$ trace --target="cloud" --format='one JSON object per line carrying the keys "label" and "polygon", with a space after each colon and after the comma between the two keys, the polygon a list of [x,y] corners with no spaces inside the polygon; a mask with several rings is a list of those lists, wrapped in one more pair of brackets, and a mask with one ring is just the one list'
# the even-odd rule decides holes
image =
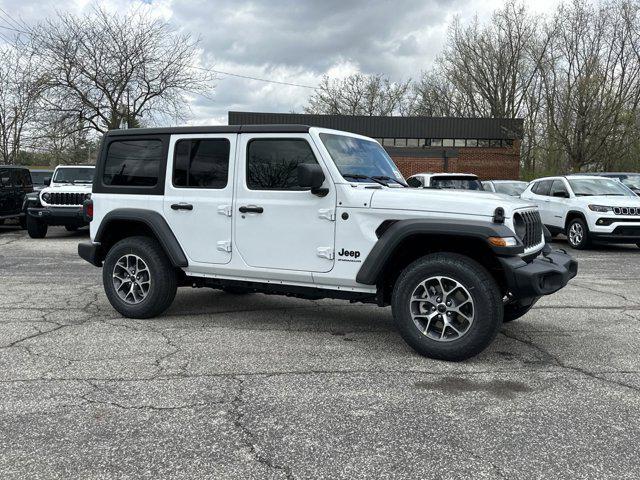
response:
{"label": "cloud", "polygon": [[[107,0],[100,3],[115,12],[131,8],[144,8],[169,21],[178,29],[200,37],[204,63],[218,70],[243,75],[315,86],[324,74],[340,77],[357,72],[387,75],[394,81],[417,76],[420,71],[429,67],[442,48],[449,23],[457,15],[470,20],[476,13],[483,20],[504,2],[497,0],[342,0],[307,1],[301,0],[149,0],[143,1]],[[276,111],[280,112],[301,111],[312,90],[220,75],[211,98],[192,98],[190,123],[225,123],[227,110]],[[0,0],[2,8],[14,17],[33,23],[55,14],[62,4],[52,0]],[[65,7],[78,14],[93,6],[92,0],[76,0]],[[540,0],[537,5],[543,9],[555,4],[558,0]],[[0,25],[7,24],[0,16]]]}

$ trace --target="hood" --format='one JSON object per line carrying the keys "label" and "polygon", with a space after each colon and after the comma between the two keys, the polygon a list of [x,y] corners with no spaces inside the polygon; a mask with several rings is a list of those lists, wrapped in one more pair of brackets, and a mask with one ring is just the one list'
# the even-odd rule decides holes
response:
{"label": "hood", "polygon": [[637,208],[640,207],[640,198],[636,197],[610,196],[579,196],[575,198],[575,203],[586,206],[590,204],[615,207],[633,207]]}
{"label": "hood", "polygon": [[536,208],[535,204],[508,195],[483,191],[457,190],[445,190],[398,188],[392,189],[381,189],[374,192],[371,199],[371,208],[384,209],[411,210],[448,213],[463,213],[487,216],[493,216],[495,209],[501,206],[505,211],[505,216],[509,217],[513,210],[529,207]]}
{"label": "hood", "polygon": [[56,192],[79,193],[91,193],[92,189],[92,184],[57,184],[46,187],[41,190],[41,193],[47,192],[51,193]]}

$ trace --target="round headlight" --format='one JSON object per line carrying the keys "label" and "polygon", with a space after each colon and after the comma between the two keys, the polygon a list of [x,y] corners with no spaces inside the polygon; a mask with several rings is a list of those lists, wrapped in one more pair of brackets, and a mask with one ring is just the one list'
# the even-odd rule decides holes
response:
{"label": "round headlight", "polygon": [[517,237],[522,241],[523,241],[526,234],[526,225],[524,221],[524,220],[520,214],[516,213],[513,218],[514,225],[514,229]]}
{"label": "round headlight", "polygon": [[51,197],[50,193],[49,192],[45,192],[42,196],[43,201],[47,203],[48,203]]}

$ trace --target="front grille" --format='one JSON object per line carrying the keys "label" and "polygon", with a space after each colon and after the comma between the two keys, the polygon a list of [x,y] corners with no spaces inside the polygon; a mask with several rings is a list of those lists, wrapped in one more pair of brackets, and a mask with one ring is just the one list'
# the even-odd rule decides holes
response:
{"label": "front grille", "polygon": [[71,205],[78,206],[82,205],[85,198],[85,193],[53,192],[50,195],[49,201],[47,203],[51,205]]}
{"label": "front grille", "polygon": [[634,207],[614,207],[613,210],[614,214],[619,215],[625,215],[640,216],[640,208]]}
{"label": "front grille", "polygon": [[531,248],[540,244],[542,235],[542,223],[539,211],[535,210],[529,210],[527,211],[519,211],[518,213],[521,217],[525,226],[525,231],[524,235],[521,239],[525,249]]}

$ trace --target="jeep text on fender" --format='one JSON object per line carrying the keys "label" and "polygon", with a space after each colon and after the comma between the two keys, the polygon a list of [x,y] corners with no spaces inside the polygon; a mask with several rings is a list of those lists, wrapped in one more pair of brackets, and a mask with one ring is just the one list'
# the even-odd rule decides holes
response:
{"label": "jeep text on fender", "polygon": [[461,192],[409,188],[388,155],[375,140],[349,133],[297,125],[269,125],[118,130],[107,132],[97,164],[92,199],[85,203],[85,217],[90,218],[91,242],[79,244],[79,256],[103,269],[104,290],[113,307],[125,317],[146,318],[161,314],[172,302],[178,286],[213,287],[232,293],[256,292],[289,295],[312,299],[335,298],[391,306],[399,333],[419,353],[438,359],[461,360],[477,354],[489,345],[504,322],[522,317],[541,296],[560,290],[577,272],[577,264],[568,254],[548,247],[537,208],[526,202],[484,192]]}

